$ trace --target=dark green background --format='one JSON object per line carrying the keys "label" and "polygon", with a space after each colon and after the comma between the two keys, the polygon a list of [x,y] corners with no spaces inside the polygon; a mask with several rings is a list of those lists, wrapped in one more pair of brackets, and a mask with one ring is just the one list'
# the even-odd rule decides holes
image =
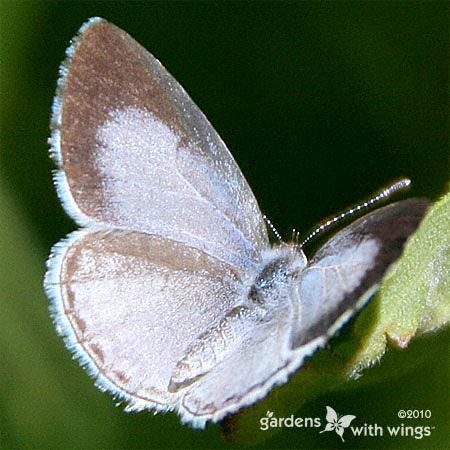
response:
{"label": "dark green background", "polygon": [[[41,286],[45,260],[51,246],[75,227],[65,215],[53,190],[47,144],[49,116],[59,63],[70,40],[84,20],[98,14],[126,30],[154,54],[185,87],[227,143],[253,189],[261,207],[287,240],[292,226],[305,232],[322,218],[360,200],[392,180],[406,175],[413,179],[412,195],[423,195],[434,199],[444,192],[448,177],[448,70],[449,2],[310,2],[300,3],[260,2],[193,3],[113,2],[38,2],[0,1],[1,137],[0,162],[0,448],[167,447],[224,447],[218,426],[210,426],[207,431],[194,431],[180,424],[174,415],[126,414],[114,401],[94,388],[92,380],[78,366],[54,332]],[[448,347],[434,353],[431,339],[430,354],[411,371],[389,382],[319,399],[297,412],[297,416],[324,416],[325,405],[330,404],[339,412],[355,415],[368,423],[397,424],[397,409],[432,409],[432,421],[412,421],[411,425],[436,425],[432,438],[420,442],[413,439],[349,439],[346,447],[434,447],[450,445],[448,412],[449,394]],[[264,445],[268,447],[329,447],[341,444],[336,434],[287,429]]]}

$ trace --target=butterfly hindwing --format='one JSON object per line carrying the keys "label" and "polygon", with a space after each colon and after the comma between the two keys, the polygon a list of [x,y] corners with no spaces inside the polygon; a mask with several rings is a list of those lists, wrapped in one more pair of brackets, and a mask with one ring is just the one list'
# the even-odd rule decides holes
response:
{"label": "butterfly hindwing", "polygon": [[52,309],[57,329],[65,338],[68,347],[94,377],[99,386],[126,400],[132,409],[174,409],[182,393],[168,392],[168,386],[177,362],[182,358],[190,342],[206,328],[233,307],[239,298],[240,280],[232,267],[200,251],[166,239],[141,233],[118,230],[110,231],[74,232],[65,245],[57,244],[49,261],[45,284],[47,292],[52,301]]}

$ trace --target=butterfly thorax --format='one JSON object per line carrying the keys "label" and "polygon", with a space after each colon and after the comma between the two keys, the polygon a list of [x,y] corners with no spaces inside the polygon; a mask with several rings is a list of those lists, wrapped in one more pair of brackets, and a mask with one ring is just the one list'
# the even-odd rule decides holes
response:
{"label": "butterfly thorax", "polygon": [[281,246],[274,247],[263,256],[263,263],[250,288],[248,294],[248,301],[252,304],[268,308],[274,306],[285,298],[288,294],[289,287],[298,274],[306,265],[307,261],[304,253],[293,245],[285,244]]}

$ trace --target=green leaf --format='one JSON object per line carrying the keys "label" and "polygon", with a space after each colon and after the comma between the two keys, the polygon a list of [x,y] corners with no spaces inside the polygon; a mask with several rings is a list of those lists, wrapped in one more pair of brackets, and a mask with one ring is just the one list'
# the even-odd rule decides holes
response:
{"label": "green leaf", "polygon": [[[412,338],[443,327],[450,323],[450,195],[448,194],[435,204],[425,218],[414,236],[410,239],[402,257],[386,277],[377,296],[365,313],[369,315],[375,312],[378,316],[370,333],[357,329],[363,338],[361,349],[355,355],[352,370],[353,375],[370,366],[382,357],[389,341],[400,348],[406,348]],[[364,324],[364,317],[356,324],[356,328],[362,328]]]}
{"label": "green leaf", "polygon": [[[327,392],[355,388],[398,375],[418,363],[429,345],[426,335],[445,327],[450,321],[450,193],[443,198],[433,205],[417,231],[408,242],[402,256],[386,276],[378,293],[365,310],[332,340],[332,349],[321,350],[308,361],[300,371],[293,375],[286,385],[273,389],[267,397],[256,405],[226,420],[223,425],[225,437],[235,443],[249,445],[267,439],[281,429],[275,427],[261,433],[258,420],[269,411],[276,411],[276,417],[288,417],[309,401]],[[388,349],[392,350],[388,359],[385,355]],[[384,363],[375,368],[367,370],[380,362]],[[443,333],[445,341],[449,337]]]}

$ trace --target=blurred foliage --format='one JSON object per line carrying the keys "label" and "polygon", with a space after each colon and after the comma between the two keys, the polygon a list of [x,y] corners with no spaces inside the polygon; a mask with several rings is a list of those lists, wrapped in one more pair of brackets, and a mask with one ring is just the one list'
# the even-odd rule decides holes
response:
{"label": "blurred foliage", "polygon": [[[47,145],[49,115],[60,61],[72,35],[89,16],[99,15],[123,28],[159,58],[194,98],[230,147],[265,212],[288,239],[291,227],[306,231],[325,216],[354,203],[394,179],[408,175],[413,181],[412,195],[436,199],[444,192],[449,176],[448,60],[449,4],[445,2],[222,2],[176,2],[0,1],[0,309],[0,448],[135,448],[217,448],[229,445],[222,440],[220,427],[212,425],[205,431],[190,430],[173,415],[126,414],[109,396],[98,391],[91,380],[71,357],[54,331],[47,309],[48,303],[41,289],[44,265],[50,246],[75,227],[62,211],[53,189]],[[413,425],[435,425],[431,438],[422,439],[356,439],[346,444],[361,447],[449,447],[449,335],[441,332],[413,342],[407,350],[390,349],[379,366],[364,372],[362,377],[303,405],[296,415],[323,418],[326,404],[341,412],[363,418],[367,423],[396,424],[398,409],[431,409],[432,419],[414,421]],[[340,438],[329,433],[318,434],[316,430],[286,429],[257,447],[340,447]],[[346,334],[355,331],[355,321],[332,344],[333,350],[346,341]],[[310,369],[298,387],[305,391],[316,379]],[[278,416],[297,407],[283,400],[275,411]],[[310,361],[319,368],[326,363],[326,349]],[[398,374],[385,380],[384,374],[401,367]],[[293,385],[302,379],[302,371],[289,382]],[[270,397],[278,397],[280,389],[275,389]]]}

